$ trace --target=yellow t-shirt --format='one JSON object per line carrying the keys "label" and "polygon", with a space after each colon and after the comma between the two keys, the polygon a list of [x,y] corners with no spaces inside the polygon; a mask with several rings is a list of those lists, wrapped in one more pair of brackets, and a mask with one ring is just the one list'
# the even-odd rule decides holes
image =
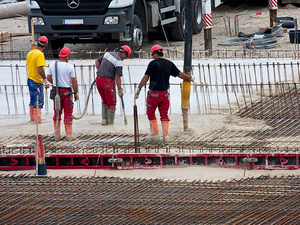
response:
{"label": "yellow t-shirt", "polygon": [[40,75],[37,68],[42,66],[44,70],[45,68],[45,59],[44,55],[41,51],[37,49],[32,49],[27,55],[26,63],[27,67],[28,75],[29,79],[30,79],[37,83],[42,83],[43,85],[43,79]]}

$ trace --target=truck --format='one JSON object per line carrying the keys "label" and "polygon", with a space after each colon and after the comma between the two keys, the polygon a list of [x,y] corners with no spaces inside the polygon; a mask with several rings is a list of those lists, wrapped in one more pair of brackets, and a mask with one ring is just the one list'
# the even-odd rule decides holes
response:
{"label": "truck", "polygon": [[[185,38],[185,5],[188,0],[26,0],[28,6],[31,10],[28,16],[28,23],[30,33],[31,31],[31,21],[33,21],[35,36],[44,35],[48,37],[50,50],[54,51],[63,47],[65,43],[100,43],[121,42],[130,46],[135,52],[142,48],[143,42],[147,41],[150,33],[159,35],[168,34],[171,39],[177,41],[183,41]],[[193,31],[194,34],[200,33],[203,27],[202,14],[202,0],[191,0],[193,11],[192,15]],[[216,7],[221,4],[221,0],[212,0],[212,7]]]}

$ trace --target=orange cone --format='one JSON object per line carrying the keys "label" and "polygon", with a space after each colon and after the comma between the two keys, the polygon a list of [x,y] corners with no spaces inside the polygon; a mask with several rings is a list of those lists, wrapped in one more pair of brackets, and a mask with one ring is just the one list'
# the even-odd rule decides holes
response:
{"label": "orange cone", "polygon": [[61,125],[60,121],[56,122],[58,121],[54,121],[54,126],[55,136],[55,140],[60,140],[61,139],[60,130],[60,125]]}
{"label": "orange cone", "polygon": [[30,118],[31,121],[34,121],[34,106],[29,106],[29,110]]}
{"label": "orange cone", "polygon": [[73,137],[72,128],[72,124],[65,124],[66,139],[70,141],[75,139],[74,135]]}

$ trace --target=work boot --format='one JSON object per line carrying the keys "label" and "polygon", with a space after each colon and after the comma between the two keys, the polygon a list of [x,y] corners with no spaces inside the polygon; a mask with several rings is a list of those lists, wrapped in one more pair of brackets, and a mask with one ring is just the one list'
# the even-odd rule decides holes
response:
{"label": "work boot", "polygon": [[34,110],[34,114],[33,115],[35,123],[37,123],[38,120],[38,123],[42,123],[41,109],[38,109],[38,118],[37,117],[37,110],[35,107]]}
{"label": "work boot", "polygon": [[157,120],[150,120],[150,128],[151,134],[147,137],[146,138],[147,141],[159,141],[158,129],[158,125]]}
{"label": "work boot", "polygon": [[58,121],[54,121],[54,127],[55,137],[55,141],[61,140],[60,127],[60,121],[56,122]]}
{"label": "work boot", "polygon": [[107,113],[107,117],[108,125],[113,125],[114,123],[115,114],[115,110],[109,110],[108,108]]}
{"label": "work boot", "polygon": [[66,136],[66,140],[70,141],[75,139],[75,137],[72,132],[72,124],[65,124],[65,130]]}
{"label": "work boot", "polygon": [[108,111],[107,106],[106,104],[102,104],[102,125],[107,125],[108,124],[107,115],[107,109]]}
{"label": "work boot", "polygon": [[163,140],[165,141],[169,141],[169,121],[161,121],[163,133]]}
{"label": "work boot", "polygon": [[31,121],[34,121],[34,106],[29,106],[29,110],[30,118]]}

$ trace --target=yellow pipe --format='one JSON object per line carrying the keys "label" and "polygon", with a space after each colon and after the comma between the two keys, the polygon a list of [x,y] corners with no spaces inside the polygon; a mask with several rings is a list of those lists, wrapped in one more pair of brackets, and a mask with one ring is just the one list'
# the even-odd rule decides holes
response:
{"label": "yellow pipe", "polygon": [[189,109],[190,99],[190,95],[191,85],[190,81],[183,81],[182,92],[182,100],[181,98],[182,104],[182,109]]}

